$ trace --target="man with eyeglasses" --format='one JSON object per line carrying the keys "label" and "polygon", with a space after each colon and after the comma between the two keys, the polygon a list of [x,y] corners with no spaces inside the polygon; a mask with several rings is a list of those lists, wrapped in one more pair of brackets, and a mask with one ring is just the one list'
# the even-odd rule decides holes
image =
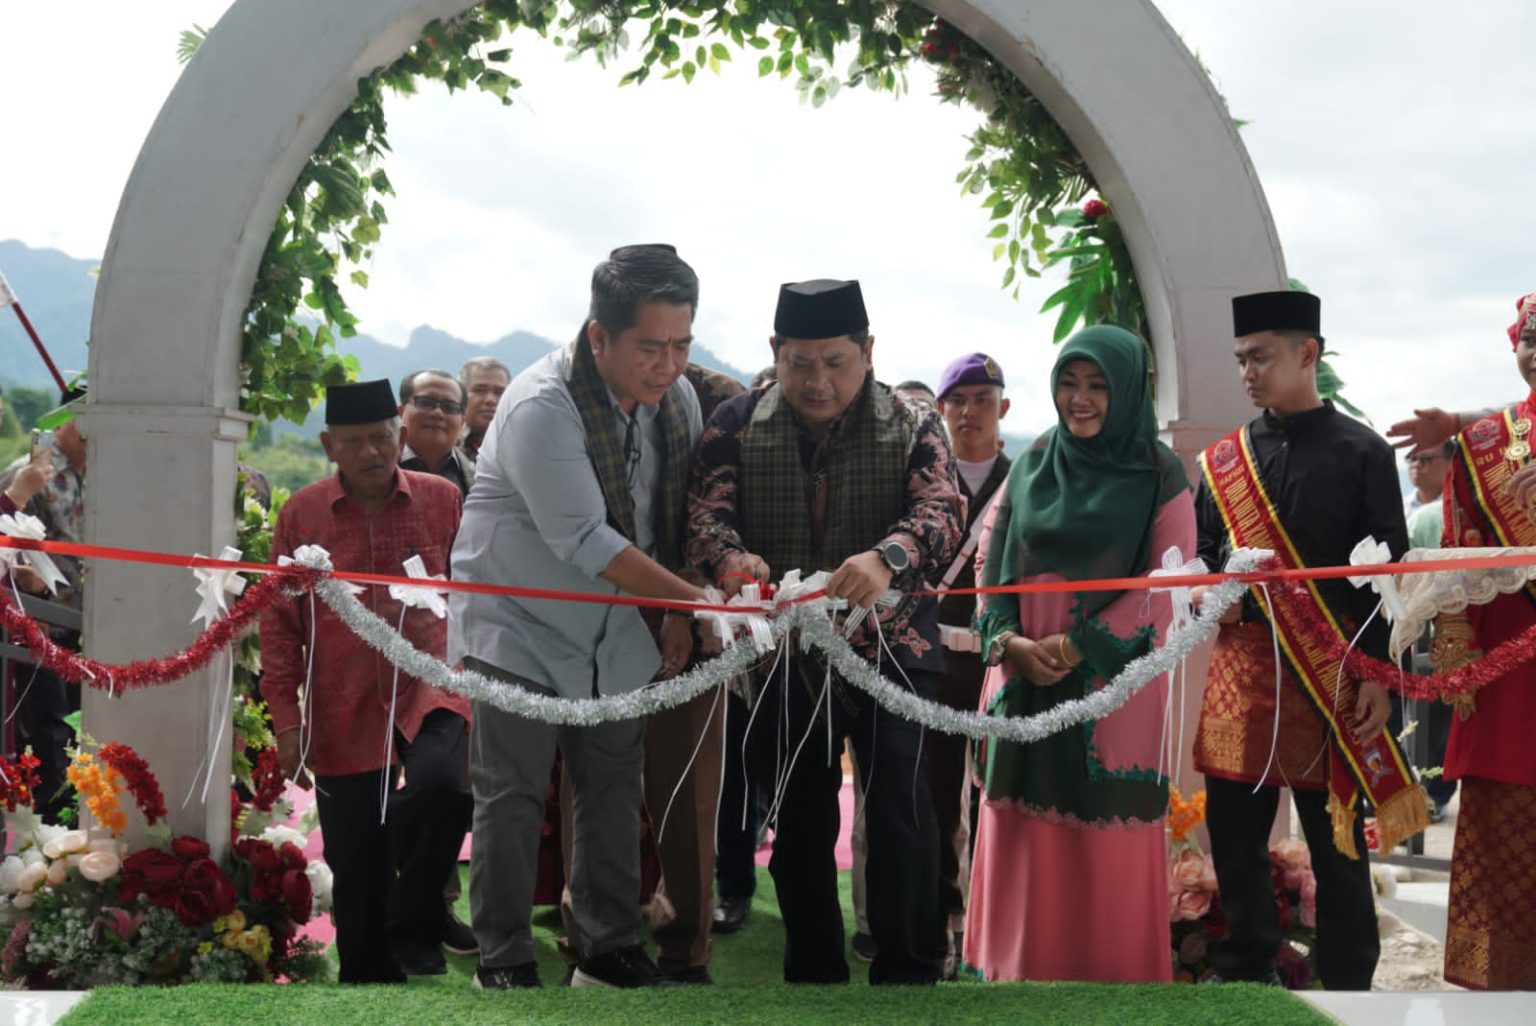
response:
{"label": "man with eyeglasses", "polygon": [[[702,601],[705,592],[667,569],[681,566],[681,528],[689,455],[702,427],[697,397],[684,375],[698,298],[698,278],[671,246],[651,245],[618,248],[593,271],[589,314],[572,343],[533,364],[510,384],[486,433],[452,560],[454,579],[592,593],[594,602],[554,601],[459,593],[451,595],[451,653],[470,667],[522,690],[574,700],[625,694],[682,671],[693,651],[692,618],[685,613],[665,615],[658,644],[636,607],[602,602],[617,593],[685,602]],[[639,833],[645,722],[634,718],[582,727],[557,727],[475,702],[469,767],[475,800],[471,878],[472,921],[481,952],[473,986],[499,990],[539,986],[530,922],[546,793],[557,742],[573,785],[570,891],[579,959],[572,985],[639,987],[668,982],[641,947]]]}
{"label": "man with eyeglasses", "polygon": [[[1455,451],[1454,440],[1425,451],[1411,454],[1405,460],[1410,484],[1414,487],[1404,498],[1405,515],[1411,519],[1420,508],[1431,505],[1439,507],[1448,470]],[[1434,542],[1425,547],[1437,547],[1440,539],[1437,532]]]}
{"label": "man with eyeglasses", "polygon": [[400,466],[406,469],[435,474],[451,481],[466,497],[474,477],[474,459],[456,445],[464,424],[467,399],[465,385],[444,370],[424,369],[406,375],[399,384],[399,411],[405,431],[405,443],[401,451]]}

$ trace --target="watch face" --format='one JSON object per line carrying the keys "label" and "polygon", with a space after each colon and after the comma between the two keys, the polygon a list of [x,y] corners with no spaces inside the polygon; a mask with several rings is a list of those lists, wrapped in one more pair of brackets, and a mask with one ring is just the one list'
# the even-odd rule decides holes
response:
{"label": "watch face", "polygon": [[888,566],[894,571],[904,570],[908,565],[908,555],[904,547],[896,543],[890,543],[883,547],[882,555]]}

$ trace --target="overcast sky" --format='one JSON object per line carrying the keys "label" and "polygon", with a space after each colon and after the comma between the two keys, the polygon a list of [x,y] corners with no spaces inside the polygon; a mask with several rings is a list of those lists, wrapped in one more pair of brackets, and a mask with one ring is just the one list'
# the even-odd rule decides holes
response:
{"label": "overcast sky", "polygon": [[[863,280],[882,379],[935,378],[950,355],[981,348],[1000,358],[1016,396],[1009,427],[1033,432],[1055,420],[1044,398],[1053,319],[1034,313],[1055,284],[1036,285],[1017,302],[998,288],[984,213],[953,184],[977,113],[939,104],[920,78],[906,98],[848,90],[818,111],[801,105],[790,83],[759,79],[745,55],[721,76],[615,89],[618,70],[565,61],[550,43],[519,44],[513,70],[525,83],[511,109],[477,93],[448,96],[437,87],[389,105],[390,175],[399,193],[370,273],[373,286],[348,294],[367,332],[397,343],[421,322],[482,342],[521,328],[564,341],[582,318],[591,266],[615,244],[670,240],[700,272],[704,291],[696,334],[721,356],[750,371],[764,363],[776,287],[784,280],[835,275]],[[1516,295],[1536,289],[1530,240],[1536,239],[1535,5],[1519,0],[1446,2],[1163,0],[1163,15],[1211,70],[1235,115],[1251,121],[1242,133],[1268,195],[1291,272],[1324,297],[1324,325],[1350,396],[1382,427],[1418,402],[1467,407],[1510,398],[1520,390],[1504,335]],[[0,89],[7,129],[0,153],[0,235],[94,259],[103,252],[119,196],[144,135],[181,69],[173,56],[178,32],[195,21],[211,26],[229,5],[221,0],[158,0],[154,3],[7,1]]]}

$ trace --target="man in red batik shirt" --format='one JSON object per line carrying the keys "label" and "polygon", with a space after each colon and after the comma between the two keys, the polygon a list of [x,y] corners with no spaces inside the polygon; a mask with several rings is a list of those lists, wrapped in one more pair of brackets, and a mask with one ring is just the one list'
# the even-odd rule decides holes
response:
{"label": "man in red batik shirt", "polygon": [[[334,912],[342,983],[403,982],[406,972],[426,974],[447,971],[439,945],[448,922],[442,898],[474,806],[463,773],[469,702],[401,673],[336,617],[323,602],[302,596],[278,603],[262,616],[263,695],[270,709],[283,774],[303,782],[301,760],[314,772],[325,857],[334,874]],[[326,549],[335,569],[401,575],[404,560],[419,555],[428,574],[445,574],[463,503],[458,487],[437,476],[398,468],[402,431],[390,384],[383,380],[328,387],[324,446],[338,473],[296,492],[280,512],[271,548],[274,561],[310,543]],[[446,654],[446,621],[423,608],[403,609],[383,586],[371,586],[359,599],[419,649],[441,660]],[[404,766],[405,784],[397,788],[394,761]],[[312,657],[308,696],[301,693]]]}

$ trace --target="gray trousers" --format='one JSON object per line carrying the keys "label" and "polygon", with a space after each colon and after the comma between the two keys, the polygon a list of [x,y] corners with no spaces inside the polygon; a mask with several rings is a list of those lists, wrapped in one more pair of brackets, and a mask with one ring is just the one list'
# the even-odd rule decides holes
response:
{"label": "gray trousers", "polygon": [[[588,958],[637,943],[640,924],[639,810],[641,801],[644,723],[637,719],[584,728],[552,726],[518,717],[481,702],[474,703],[470,740],[470,777],[475,801],[470,886],[472,924],[480,949],[480,965],[490,968],[510,967],[535,960],[530,919],[538,868],[538,849],[551,768],[558,743],[573,785],[573,840],[569,884],[580,949]],[[529,690],[550,694],[550,690],[471,658],[465,666]]]}

